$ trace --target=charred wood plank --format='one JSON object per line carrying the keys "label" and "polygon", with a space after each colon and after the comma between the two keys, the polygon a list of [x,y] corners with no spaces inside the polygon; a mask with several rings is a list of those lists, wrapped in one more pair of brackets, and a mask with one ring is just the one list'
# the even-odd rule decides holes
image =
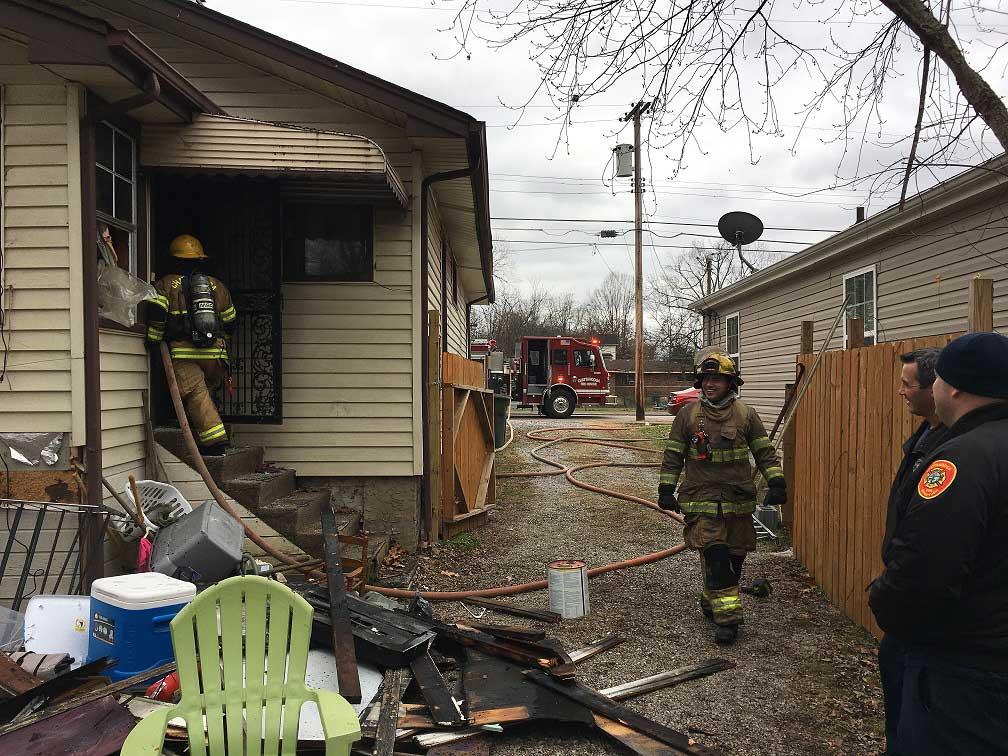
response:
{"label": "charred wood plank", "polygon": [[576,664],[613,648],[621,644],[625,639],[615,634],[611,634],[582,648],[568,653],[572,663]]}
{"label": "charred wood plank", "polygon": [[118,752],[126,738],[135,725],[134,717],[109,695],[98,700],[66,710],[44,721],[36,721],[29,725],[0,736],[0,753],[22,756],[49,756],[54,753],[66,756],[103,756]]}
{"label": "charred wood plank", "polygon": [[499,638],[532,642],[538,642],[545,639],[545,631],[539,630],[531,630],[515,627],[481,623],[481,622],[466,621],[455,624],[462,629],[471,629],[486,633],[495,637]]}
{"label": "charred wood plank", "polygon": [[466,725],[467,721],[458,702],[452,694],[440,672],[428,653],[411,661],[411,670],[429,710],[432,719],[440,726],[458,728]]}
{"label": "charred wood plank", "polygon": [[32,675],[26,671],[6,654],[0,653],[0,692],[3,698],[12,698],[36,687],[44,681]]}
{"label": "charred wood plank", "polygon": [[601,690],[598,693],[611,699],[619,701],[665,688],[672,687],[691,680],[698,679],[723,671],[734,668],[737,664],[725,659],[712,659],[702,662],[661,673]]}
{"label": "charred wood plank", "polygon": [[596,727],[640,756],[682,756],[683,751],[637,731],[614,719],[594,714]]}
{"label": "charred wood plank", "polygon": [[392,756],[395,750],[397,725],[403,685],[404,669],[393,669],[386,671],[384,678],[381,704],[372,756]]}
{"label": "charred wood plank", "polygon": [[615,701],[600,694],[577,681],[565,683],[560,682],[541,670],[529,670],[524,673],[528,679],[589,709],[594,713],[613,720],[687,754],[702,754],[706,756],[715,756],[718,752],[694,742],[687,735],[645,717]]}
{"label": "charred wood plank", "polygon": [[532,619],[557,625],[562,619],[560,614],[552,611],[531,609],[517,606],[495,599],[476,597],[468,597],[463,599],[462,603],[484,607],[500,613]]}
{"label": "charred wood plank", "polygon": [[103,657],[75,670],[70,670],[38,685],[0,704],[0,724],[7,725],[23,713],[28,715],[45,706],[55,698],[78,688],[94,676],[113,664],[115,660],[109,657]]}
{"label": "charred wood plank", "polygon": [[346,599],[345,580],[342,570],[341,559],[341,548],[335,516],[330,506],[323,506],[321,516],[329,598],[329,613],[332,647],[336,662],[338,683],[341,696],[351,703],[360,703],[362,697],[355,648],[355,642]]}

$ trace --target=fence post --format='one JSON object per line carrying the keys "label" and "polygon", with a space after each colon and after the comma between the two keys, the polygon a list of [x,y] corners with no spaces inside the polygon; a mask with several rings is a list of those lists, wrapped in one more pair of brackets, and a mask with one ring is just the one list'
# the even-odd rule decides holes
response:
{"label": "fence post", "polygon": [[[783,469],[788,488],[787,500],[782,508],[782,522],[789,530],[793,530],[794,520],[794,501],[796,481],[795,473],[797,449],[797,419],[795,415],[785,430],[782,445],[782,461]],[[801,323],[800,355],[812,354],[814,350],[814,321],[806,320]],[[789,401],[796,388],[795,384],[789,382],[785,387],[785,407]]]}
{"label": "fence post", "polygon": [[849,318],[847,321],[847,343],[846,348],[851,349],[860,348],[864,346],[864,321],[859,318]]}
{"label": "fence post", "polygon": [[969,297],[968,332],[989,332],[994,330],[993,323],[993,279],[974,278],[970,282]]}
{"label": "fence post", "polygon": [[424,387],[427,392],[429,432],[428,437],[428,447],[425,451],[429,459],[429,472],[426,495],[427,509],[423,514],[429,542],[437,542],[440,537],[442,489],[441,481],[442,459],[442,408],[441,375],[441,345],[439,312],[432,310],[428,314],[428,354],[423,357],[428,360],[428,386]]}

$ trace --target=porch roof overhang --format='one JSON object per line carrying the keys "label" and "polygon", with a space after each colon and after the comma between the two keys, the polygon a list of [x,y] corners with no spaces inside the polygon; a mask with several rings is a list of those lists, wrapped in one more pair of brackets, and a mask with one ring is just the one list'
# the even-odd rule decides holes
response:
{"label": "porch roof overhang", "polygon": [[143,125],[140,156],[143,165],[181,171],[285,178],[293,181],[309,178],[324,180],[326,195],[358,202],[383,204],[393,202],[406,209],[409,203],[408,192],[378,144],[362,136],[218,115],[200,114],[188,125]]}
{"label": "porch roof overhang", "polygon": [[108,113],[123,113],[140,122],[188,122],[196,112],[223,113],[215,103],[130,31],[114,29],[106,23],[41,0],[0,0],[2,25],[15,31],[27,45],[28,62],[42,66],[64,79],[81,84],[108,104]]}

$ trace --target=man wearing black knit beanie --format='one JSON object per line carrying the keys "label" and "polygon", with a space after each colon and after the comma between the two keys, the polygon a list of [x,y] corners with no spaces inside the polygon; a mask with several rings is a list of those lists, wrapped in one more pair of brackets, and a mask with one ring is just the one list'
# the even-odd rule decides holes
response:
{"label": "man wearing black knit beanie", "polygon": [[871,585],[869,601],[879,626],[907,649],[900,716],[894,753],[903,756],[1008,756],[1008,515],[1008,338],[995,333],[972,333],[951,341],[938,358],[933,392],[936,414],[949,433],[924,459],[913,496],[884,547],[885,570]]}

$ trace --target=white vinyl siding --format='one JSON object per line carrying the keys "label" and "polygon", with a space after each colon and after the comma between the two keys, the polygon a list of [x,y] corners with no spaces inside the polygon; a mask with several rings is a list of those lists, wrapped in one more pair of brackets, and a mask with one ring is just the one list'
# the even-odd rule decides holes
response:
{"label": "white vinyl siding", "polygon": [[79,314],[71,318],[72,307],[81,300],[78,287],[72,285],[80,270],[80,260],[71,260],[71,238],[80,230],[79,207],[70,207],[71,188],[77,196],[80,188],[69,186],[70,164],[79,164],[76,117],[68,118],[69,111],[76,111],[76,91],[68,98],[67,83],[39,67],[28,64],[24,45],[0,38],[0,127],[3,141],[2,190],[3,303],[6,311],[7,372],[0,386],[0,427],[11,431],[74,432],[73,444],[83,444],[83,416],[75,417],[75,399],[82,411],[82,396],[75,397],[75,383],[82,379],[83,372],[73,370],[74,347],[81,350]]}
{"label": "white vinyl siding", "polygon": [[[718,303],[720,311],[739,311],[745,334],[747,349],[744,369],[746,401],[760,411],[763,421],[772,425],[782,407],[785,383],[795,381],[795,358],[800,348],[802,320],[814,320],[814,349],[818,351],[841,307],[844,275],[872,265],[876,272],[876,328],[878,343],[966,331],[969,281],[977,276],[994,280],[994,324],[1001,333],[1008,331],[1008,231],[998,220],[1008,214],[1008,199],[994,197],[956,211],[939,220],[921,224],[913,234],[898,234],[881,244],[824,265],[816,270],[763,287],[754,293]],[[839,326],[829,348],[838,350],[844,346],[844,326]],[[724,343],[723,324],[715,342]]]}

